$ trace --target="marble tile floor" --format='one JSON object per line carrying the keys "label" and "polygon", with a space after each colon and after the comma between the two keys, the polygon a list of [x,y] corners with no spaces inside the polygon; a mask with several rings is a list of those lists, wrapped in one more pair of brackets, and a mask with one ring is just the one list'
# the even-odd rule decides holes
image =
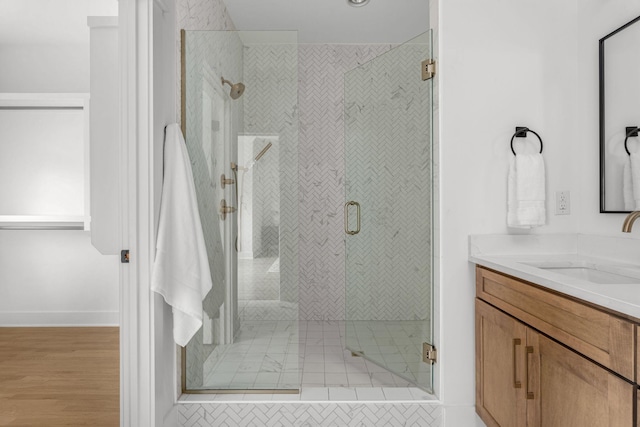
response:
{"label": "marble tile floor", "polygon": [[431,366],[422,361],[422,342],[431,342],[431,330],[429,322],[422,320],[410,321],[406,320],[400,321],[382,321],[352,321],[346,322],[347,328],[347,348],[361,352],[369,359],[388,368],[410,382],[420,384],[431,384]]}
{"label": "marble tile floor", "polygon": [[[413,386],[411,382],[361,357],[354,357],[350,351],[345,349],[344,322],[296,321],[245,321],[235,343],[223,351],[222,356],[214,365],[205,379],[205,389],[296,389],[300,386],[301,394],[236,394],[184,395],[181,400],[193,401],[344,401],[429,400],[434,398],[429,394]],[[352,330],[377,331],[386,336],[379,325],[369,323],[369,327],[354,325]],[[401,334],[397,322],[393,322],[391,327],[399,341],[406,340],[409,333]],[[416,326],[406,324],[405,329],[415,331]],[[392,350],[390,346],[380,346],[380,350]],[[374,352],[372,344],[367,350]],[[392,354],[397,354],[397,347]]]}

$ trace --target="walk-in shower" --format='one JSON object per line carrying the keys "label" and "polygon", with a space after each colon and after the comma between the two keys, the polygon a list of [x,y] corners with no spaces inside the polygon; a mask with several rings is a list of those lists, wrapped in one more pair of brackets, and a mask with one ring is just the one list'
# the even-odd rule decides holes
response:
{"label": "walk-in shower", "polygon": [[[323,181],[311,179],[302,187],[300,181],[310,169],[299,170],[298,163],[302,158],[309,167],[324,167],[323,138],[337,138],[327,134],[314,144],[308,143],[313,123],[298,119],[302,95],[309,115],[314,100],[308,85],[299,96],[298,83],[314,79],[312,66],[299,76],[300,60],[309,48],[297,44],[296,32],[251,32],[183,31],[183,127],[191,161],[214,286],[203,303],[204,326],[182,351],[182,384],[184,393],[296,393],[304,387],[407,387],[415,384],[424,390],[432,390],[432,365],[423,361],[423,344],[431,342],[432,320],[432,85],[421,79],[420,63],[429,56],[431,45],[429,32],[339,75],[341,80],[322,83],[340,88],[337,119],[328,117],[345,128],[337,131],[344,140],[344,165],[328,164],[325,176],[345,189],[346,199],[339,201],[320,194],[319,205],[339,214],[318,221],[313,210],[300,219],[301,201],[311,193],[306,185],[322,188]],[[324,270],[313,256],[330,257],[344,263],[341,292],[322,304],[345,307],[330,319],[312,314],[306,307],[315,304],[326,277],[336,272]],[[336,234],[346,245],[338,250],[322,246],[327,238],[300,227],[303,221],[317,221],[323,232]],[[313,240],[320,248],[317,255],[301,250],[299,243]]]}

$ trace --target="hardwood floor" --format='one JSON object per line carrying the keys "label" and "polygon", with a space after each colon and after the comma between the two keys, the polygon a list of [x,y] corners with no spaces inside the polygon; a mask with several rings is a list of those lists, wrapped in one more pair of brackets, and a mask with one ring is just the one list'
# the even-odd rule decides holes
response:
{"label": "hardwood floor", "polygon": [[0,328],[0,426],[106,426],[113,427],[119,425],[119,328],[105,327],[57,328]]}

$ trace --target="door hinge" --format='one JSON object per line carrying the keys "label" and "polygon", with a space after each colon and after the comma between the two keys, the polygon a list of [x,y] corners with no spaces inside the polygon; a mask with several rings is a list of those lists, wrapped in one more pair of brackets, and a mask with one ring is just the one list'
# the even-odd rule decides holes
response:
{"label": "door hinge", "polygon": [[129,263],[129,258],[130,260],[129,254],[129,250],[121,250],[121,263]]}
{"label": "door hinge", "polygon": [[424,363],[433,364],[438,361],[437,360],[437,352],[436,348],[432,345],[428,343],[424,342],[423,345],[423,353],[422,358]]}
{"label": "door hinge", "polygon": [[423,61],[422,60],[421,66],[422,76],[422,80],[425,81],[430,79],[434,77],[436,73],[436,61],[433,59],[427,59]]}

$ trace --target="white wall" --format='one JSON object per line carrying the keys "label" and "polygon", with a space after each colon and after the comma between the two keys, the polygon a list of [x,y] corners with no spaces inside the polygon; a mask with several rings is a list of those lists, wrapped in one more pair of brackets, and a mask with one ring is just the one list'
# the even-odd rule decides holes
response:
{"label": "white wall", "polygon": [[[50,230],[46,231],[0,230],[0,325],[118,325],[119,296],[118,256],[101,256],[91,245],[89,232]],[[86,17],[64,7],[41,14],[25,15],[20,9],[29,5],[22,1],[3,4],[13,16],[2,16],[18,26],[24,21],[24,29],[30,31],[29,38],[34,43],[24,44],[15,28],[11,35],[13,39],[8,41],[6,34],[0,39],[0,61],[2,68],[0,75],[0,92],[89,92],[89,30],[86,26]],[[34,34],[49,27],[36,25],[35,17],[55,23],[54,28],[64,33],[69,19],[73,18],[74,25],[80,20],[86,28],[77,40],[61,42],[48,42],[47,38],[58,40],[55,34]],[[117,9],[115,2],[106,0],[93,2],[91,7],[78,1],[70,6],[87,7],[87,12]]]}
{"label": "white wall", "polygon": [[[640,14],[640,4],[620,1],[534,1],[506,2],[495,0],[480,3],[469,0],[448,0],[440,3],[441,155],[441,264],[441,326],[442,386],[441,395],[446,405],[474,405],[474,339],[473,324],[474,270],[467,260],[467,238],[468,234],[513,233],[506,226],[506,173],[510,138],[516,125],[528,126],[540,133],[545,143],[544,155],[547,172],[547,225],[528,233],[576,232],[609,235],[620,233],[623,214],[599,214],[598,67],[598,39]],[[554,216],[556,190],[571,190],[571,216]]]}
{"label": "white wall", "polygon": [[[574,133],[578,123],[576,108],[577,97],[575,81],[578,72],[576,60],[577,1],[529,0],[514,2],[499,1],[447,0],[440,3],[439,41],[440,73],[440,284],[441,336],[440,353],[441,385],[440,396],[446,405],[470,408],[475,402],[474,363],[474,268],[467,260],[467,239],[469,234],[507,233],[506,220],[506,176],[510,153],[509,142],[516,126],[527,126],[539,133],[544,141],[548,199],[558,190],[570,190],[574,207],[581,205],[576,147],[581,143]],[[576,208],[570,216],[553,216],[554,200],[547,201],[547,225],[529,233],[578,232]]]}
{"label": "white wall", "polygon": [[89,92],[89,44],[63,45],[10,45],[0,44],[0,64],[2,64],[2,72],[0,76],[0,92],[19,92],[50,93],[63,92],[80,93]]}
{"label": "white wall", "polygon": [[0,325],[118,325],[118,257],[105,257],[90,245],[90,232],[57,230],[36,231],[26,230],[0,230]]}

